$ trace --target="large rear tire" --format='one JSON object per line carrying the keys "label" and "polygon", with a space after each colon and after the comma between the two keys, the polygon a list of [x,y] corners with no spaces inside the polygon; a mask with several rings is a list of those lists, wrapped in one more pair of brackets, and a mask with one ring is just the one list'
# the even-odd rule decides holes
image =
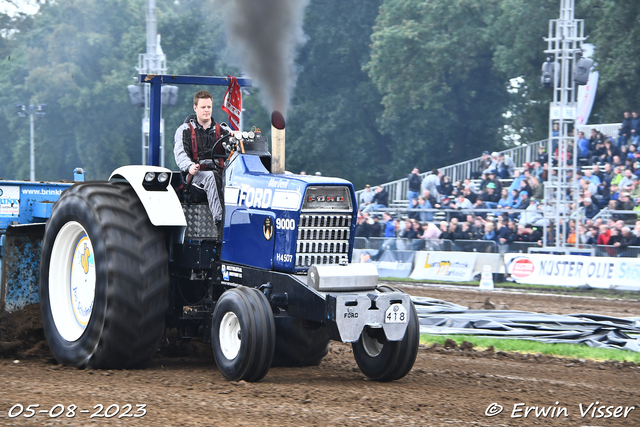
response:
{"label": "large rear tire", "polygon": [[287,317],[275,317],[276,335],[275,351],[272,366],[290,367],[313,366],[318,366],[323,358],[327,355],[330,338],[328,328],[323,325],[297,318],[285,316]]}
{"label": "large rear tire", "polygon": [[45,334],[51,351],[58,362],[65,365],[111,369],[143,367],[151,360],[164,333],[164,317],[168,302],[169,273],[164,234],[151,224],[143,207],[134,191],[126,183],[78,183],[64,192],[54,207],[46,229],[42,247],[39,294]]}
{"label": "large rear tire", "polygon": [[[368,377],[374,380],[385,382],[400,379],[407,375],[413,367],[416,358],[419,345],[419,319],[414,305],[411,301],[410,306],[408,324],[403,339],[399,341],[386,341],[383,330],[379,328],[373,329],[366,326],[358,341],[352,344],[355,359],[361,371]],[[395,288],[380,287],[380,291],[395,291]]]}
{"label": "large rear tire", "polygon": [[275,343],[275,325],[272,311],[269,302],[263,293],[254,288],[241,286],[225,291],[216,303],[212,320],[212,346],[215,359],[219,369],[225,378],[234,381],[244,380],[250,382],[258,381],[266,375],[271,365],[274,353]]}

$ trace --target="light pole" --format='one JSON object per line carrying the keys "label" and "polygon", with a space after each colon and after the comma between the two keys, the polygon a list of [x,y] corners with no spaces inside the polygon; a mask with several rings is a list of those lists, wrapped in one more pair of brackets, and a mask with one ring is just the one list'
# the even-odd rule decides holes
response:
{"label": "light pole", "polygon": [[[546,253],[568,253],[589,252],[578,246],[578,238],[574,244],[565,242],[570,232],[569,223],[578,209],[579,183],[576,179],[577,166],[577,135],[576,122],[578,110],[577,93],[577,86],[586,84],[592,61],[582,58],[582,43],[588,38],[584,36],[584,20],[574,18],[575,0],[561,0],[560,15],[559,19],[550,20],[548,37],[544,39],[548,44],[548,48],[544,51],[547,55],[547,60],[542,67],[542,85],[553,89],[553,98],[550,103],[549,124],[549,135],[547,148],[549,177],[544,184],[544,223],[543,246],[540,251]],[[555,243],[551,242],[551,224],[555,225]],[[557,150],[557,161],[553,163],[553,153]],[[572,203],[576,210],[569,209],[567,203]]]}
{"label": "light pole", "polygon": [[18,116],[23,117],[30,116],[30,181],[35,181],[35,157],[34,134],[34,114],[40,117],[45,115],[46,104],[29,105],[15,104],[18,111]]}

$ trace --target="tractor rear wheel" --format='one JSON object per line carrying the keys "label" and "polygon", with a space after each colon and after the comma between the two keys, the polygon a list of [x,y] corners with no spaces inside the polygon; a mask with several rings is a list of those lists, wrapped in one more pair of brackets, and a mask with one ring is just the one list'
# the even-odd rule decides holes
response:
{"label": "tractor rear wheel", "polygon": [[163,233],[151,224],[145,211],[137,196],[129,185],[121,183],[85,183],[74,185],[64,192],[54,207],[44,235],[40,271],[40,301],[45,334],[51,350],[58,362],[65,365],[111,369],[143,367],[151,360],[164,333],[164,317],[168,302],[168,257]]}
{"label": "tractor rear wheel", "polygon": [[[414,303],[410,303],[408,324],[403,339],[399,341],[386,341],[382,328],[375,328],[365,327],[358,341],[352,344],[355,359],[361,371],[368,377],[374,380],[386,382],[400,379],[407,375],[412,368],[416,358],[419,344],[419,322]],[[380,287],[379,291],[396,291],[395,288]]]}
{"label": "tractor rear wheel", "polygon": [[244,380],[250,382],[258,381],[266,375],[271,365],[274,353],[275,343],[275,326],[274,319],[270,304],[264,294],[257,289],[240,286],[225,291],[219,299],[216,304],[212,318],[212,343],[213,353],[218,367],[223,376],[232,381]]}
{"label": "tractor rear wheel", "polygon": [[274,357],[272,366],[287,367],[318,366],[323,358],[327,355],[330,340],[328,328],[321,324],[297,318],[285,316],[285,317],[275,317],[276,335],[276,344]]}

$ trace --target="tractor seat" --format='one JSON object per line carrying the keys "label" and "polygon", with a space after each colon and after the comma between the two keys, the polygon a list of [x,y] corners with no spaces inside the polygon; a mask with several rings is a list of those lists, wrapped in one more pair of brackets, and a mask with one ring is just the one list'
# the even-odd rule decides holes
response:
{"label": "tractor seat", "polygon": [[197,185],[189,185],[187,182],[187,177],[188,173],[183,172],[173,174],[172,185],[176,192],[181,203],[186,204],[208,204],[207,194],[202,188]]}

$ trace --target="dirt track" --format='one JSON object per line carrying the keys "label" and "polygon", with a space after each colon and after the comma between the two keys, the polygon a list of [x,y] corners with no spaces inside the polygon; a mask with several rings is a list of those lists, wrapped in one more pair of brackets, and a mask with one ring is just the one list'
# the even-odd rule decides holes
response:
{"label": "dirt track", "polygon": [[[0,425],[87,425],[92,424],[156,426],[267,425],[288,426],[335,425],[508,426],[640,426],[640,365],[569,360],[538,356],[437,348],[421,348],[414,368],[405,379],[391,383],[378,383],[367,380],[358,370],[348,345],[334,343],[318,368],[273,368],[260,383],[229,383],[216,370],[208,347],[194,344],[184,350],[195,357],[160,357],[155,359],[149,369],[138,371],[110,371],[80,370],[54,365],[44,348],[32,347],[37,338],[34,334],[28,351],[20,346],[8,350],[6,345],[0,347],[5,358],[0,360]],[[640,316],[640,302],[506,293],[481,293],[467,289],[462,290],[406,287],[408,293],[434,297],[477,308],[483,305],[488,295],[497,308],[565,313],[586,312],[621,316]],[[24,406],[40,404],[35,410],[49,410],[57,404],[78,406],[72,419],[64,417],[67,411],[55,419],[43,412],[31,418],[8,416],[9,411],[16,403]],[[146,404],[146,413],[142,418],[128,417],[118,418],[126,410],[121,408],[114,418],[90,418],[97,405],[133,405],[130,415],[136,414],[136,404]],[[613,406],[609,412],[620,417],[593,418],[588,406],[598,400],[597,406]],[[545,417],[538,416],[533,409],[527,418],[514,418],[532,406],[556,408]],[[503,412],[493,417],[486,416],[485,411],[494,403],[503,406]],[[12,352],[31,357],[14,364]],[[587,415],[581,418],[580,404]],[[117,412],[112,406],[109,414]]]}

